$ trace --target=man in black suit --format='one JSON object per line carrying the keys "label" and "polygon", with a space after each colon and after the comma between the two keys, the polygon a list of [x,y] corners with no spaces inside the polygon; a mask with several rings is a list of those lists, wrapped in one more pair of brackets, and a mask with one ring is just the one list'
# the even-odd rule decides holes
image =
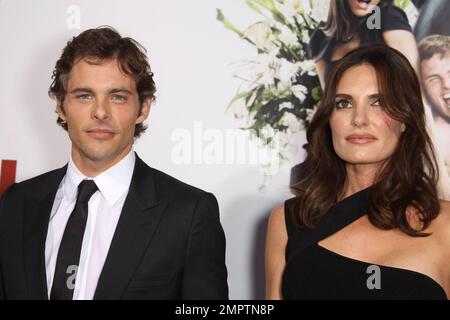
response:
{"label": "man in black suit", "polygon": [[225,237],[220,223],[217,201],[212,194],[188,185],[146,165],[134,152],[132,147],[134,140],[146,129],[143,124],[148,115],[155,91],[153,77],[144,49],[131,38],[123,38],[112,28],[103,27],[88,30],[69,41],[55,67],[49,93],[57,102],[58,122],[69,134],[72,144],[70,161],[66,166],[11,186],[0,199],[0,299],[228,299],[227,272],[225,264]]}

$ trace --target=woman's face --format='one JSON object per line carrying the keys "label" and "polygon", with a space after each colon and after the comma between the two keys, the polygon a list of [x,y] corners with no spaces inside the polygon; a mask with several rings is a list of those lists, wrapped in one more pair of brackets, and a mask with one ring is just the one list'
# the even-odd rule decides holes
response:
{"label": "woman's face", "polygon": [[405,125],[393,119],[385,112],[378,86],[375,69],[369,65],[358,65],[345,71],[337,86],[334,108],[329,121],[331,129],[333,146],[338,156],[348,164],[374,165],[379,166],[392,155],[398,143],[401,134],[405,129]]}
{"label": "woman's face", "polygon": [[380,2],[380,0],[346,0],[351,11],[355,16],[360,17],[366,16],[368,14],[372,11],[373,7],[377,6]]}

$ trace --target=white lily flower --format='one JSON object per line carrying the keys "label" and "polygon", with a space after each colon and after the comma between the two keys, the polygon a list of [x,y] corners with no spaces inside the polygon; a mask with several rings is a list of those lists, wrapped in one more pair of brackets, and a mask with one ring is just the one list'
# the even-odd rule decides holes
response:
{"label": "white lily flower", "polygon": [[272,31],[268,23],[264,22],[258,22],[252,25],[245,31],[244,36],[248,38],[260,49],[264,49],[270,47],[270,43],[273,41],[273,36]]}
{"label": "white lily flower", "polygon": [[258,83],[263,85],[268,86],[274,85],[279,63],[277,56],[279,49],[277,48],[267,53],[259,54],[256,58],[252,64],[251,71],[253,75],[252,78]]}
{"label": "white lily flower", "polygon": [[281,33],[279,36],[279,40],[283,42],[286,45],[291,47],[299,44],[297,36],[290,28],[283,26],[279,28],[281,32]]}
{"label": "white lily flower", "polygon": [[307,60],[299,62],[298,61],[299,68],[302,70],[301,73],[307,73],[308,75],[313,76],[316,74],[316,69],[315,62],[312,60]]}
{"label": "white lily flower", "polygon": [[302,29],[301,37],[303,41],[303,42],[308,43],[310,42],[310,37],[307,30],[305,28],[303,31]]}
{"label": "white lily flower", "polygon": [[301,85],[295,85],[291,87],[291,90],[295,97],[297,97],[302,103],[305,98],[306,98],[306,94],[308,91],[308,90],[305,86]]}
{"label": "white lily flower", "polygon": [[309,121],[311,121],[313,117],[316,112],[317,108],[313,108],[315,109],[306,109],[307,117],[306,116],[307,121],[311,122]]}
{"label": "white lily flower", "polygon": [[285,108],[289,109],[293,109],[294,107],[294,105],[290,102],[284,102],[280,104],[279,107],[280,110]]}
{"label": "white lily flower", "polygon": [[301,130],[302,126],[299,120],[295,115],[290,112],[285,112],[281,119],[281,124],[285,125],[288,127],[289,133],[293,133],[297,132]]}
{"label": "white lily flower", "polygon": [[279,59],[279,66],[278,70],[277,77],[280,81],[287,83],[289,83],[294,79],[297,74],[299,70],[299,65],[291,62],[283,58]]}

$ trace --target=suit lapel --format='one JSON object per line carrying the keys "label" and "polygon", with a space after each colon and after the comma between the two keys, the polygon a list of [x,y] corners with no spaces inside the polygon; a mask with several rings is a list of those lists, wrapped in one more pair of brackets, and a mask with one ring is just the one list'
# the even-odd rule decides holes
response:
{"label": "suit lapel", "polygon": [[43,188],[36,190],[31,199],[26,199],[25,204],[23,227],[23,248],[25,276],[27,281],[28,295],[30,299],[48,299],[46,277],[45,254],[45,244],[51,211],[56,193],[59,185],[66,172],[67,166],[54,171],[47,180],[42,182]]}
{"label": "suit lapel", "polygon": [[156,193],[154,172],[136,155],[136,161],[130,188],[116,228],[107,257],[98,282],[95,294],[94,299],[119,299],[123,293],[150,242],[153,235],[157,227],[166,205],[165,203],[158,203]]}

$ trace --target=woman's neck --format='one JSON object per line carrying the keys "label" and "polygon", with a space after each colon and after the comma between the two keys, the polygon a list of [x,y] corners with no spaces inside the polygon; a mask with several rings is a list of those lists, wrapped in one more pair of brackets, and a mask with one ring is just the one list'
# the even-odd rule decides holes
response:
{"label": "woman's neck", "polygon": [[343,189],[341,194],[339,198],[342,199],[373,185],[376,179],[376,176],[380,169],[380,165],[376,164],[346,164],[346,181]]}

